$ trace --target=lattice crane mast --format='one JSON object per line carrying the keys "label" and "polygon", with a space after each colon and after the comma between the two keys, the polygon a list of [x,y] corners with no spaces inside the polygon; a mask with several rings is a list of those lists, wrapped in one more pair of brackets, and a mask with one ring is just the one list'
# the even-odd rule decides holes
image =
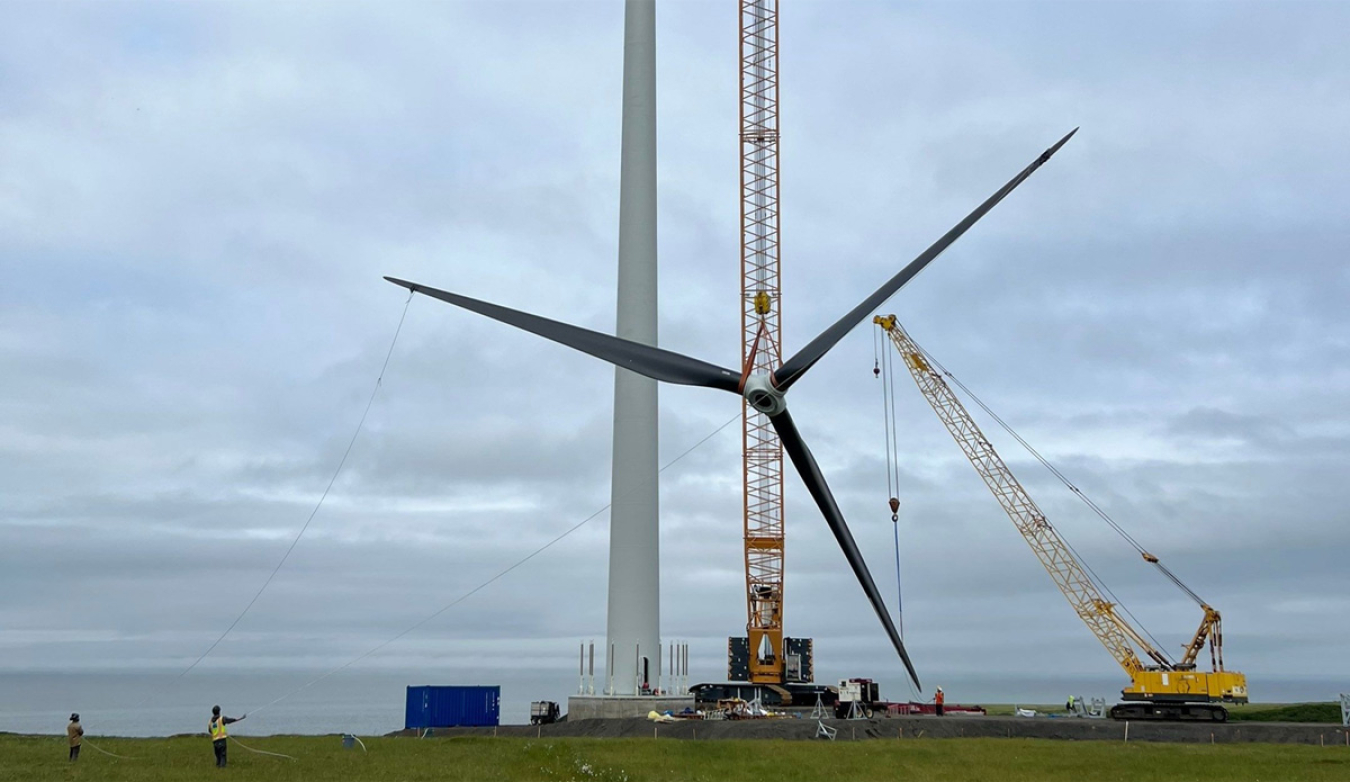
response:
{"label": "lattice crane mast", "polygon": [[[781,364],[778,121],[778,45],[777,0],[742,0],[740,7],[740,117],[742,365],[751,373],[771,371]],[[746,583],[749,681],[776,684],[785,681],[783,627],[784,518],[783,513],[783,449],[768,417],[745,401],[743,409],[744,544]]]}
{"label": "lattice crane mast", "polygon": [[[1131,679],[1131,685],[1122,690],[1122,699],[1133,702],[1114,706],[1110,715],[1116,718],[1225,720],[1228,712],[1216,701],[1246,703],[1247,695],[1245,674],[1223,670],[1221,615],[1171,574],[1153,555],[1134,544],[1145,560],[1156,566],[1200,605],[1204,613],[1201,624],[1180,661],[1171,660],[1117,611],[1117,604],[1105,598],[1098,584],[1002,460],[942,376],[892,315],[873,319],[892,340],[919,389],[1075,611]],[[1196,672],[1196,658],[1206,645],[1210,647],[1212,672]]]}

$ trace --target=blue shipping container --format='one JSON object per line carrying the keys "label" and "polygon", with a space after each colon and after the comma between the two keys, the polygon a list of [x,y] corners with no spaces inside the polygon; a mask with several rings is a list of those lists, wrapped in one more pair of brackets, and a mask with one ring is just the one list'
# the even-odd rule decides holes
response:
{"label": "blue shipping container", "polygon": [[416,729],[463,726],[495,726],[499,724],[500,712],[500,686],[428,686],[407,686],[405,728]]}

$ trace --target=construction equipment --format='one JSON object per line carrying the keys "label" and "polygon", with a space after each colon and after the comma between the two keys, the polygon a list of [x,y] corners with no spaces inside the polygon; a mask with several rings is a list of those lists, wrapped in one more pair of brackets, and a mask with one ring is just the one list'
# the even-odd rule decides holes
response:
{"label": "construction equipment", "polygon": [[557,702],[549,701],[536,701],[531,704],[530,725],[538,725],[551,724],[557,721],[560,715],[560,707]]}
{"label": "construction equipment", "polygon": [[[873,319],[892,340],[920,390],[1079,616],[1131,678],[1131,684],[1121,691],[1124,702],[1109,709],[1114,719],[1227,720],[1227,711],[1219,702],[1244,703],[1248,702],[1245,674],[1224,670],[1220,613],[1197,596],[1151,554],[1116,527],[1141,555],[1200,605],[1204,617],[1180,660],[1172,661],[1116,610],[1120,603],[1106,600],[1101,592],[1108,592],[1083,564],[1025,491],[952,391],[939,369],[891,315]],[[1212,671],[1196,671],[1196,659],[1208,644]],[[1118,526],[1092,505],[1113,526]]]}
{"label": "construction equipment", "polygon": [[874,680],[863,678],[852,678],[839,681],[837,698],[835,704],[835,717],[841,719],[869,719],[873,717],[875,705],[879,702],[879,686]]}
{"label": "construction equipment", "polygon": [[[740,50],[741,298],[743,347],[742,362],[750,372],[770,372],[782,362],[779,277],[778,132],[778,49],[777,0],[740,0]],[[811,681],[787,676],[783,626],[783,588],[784,584],[783,447],[769,417],[746,400],[743,407],[744,549],[747,608],[747,656],[737,665],[737,638],[729,639],[730,678],[764,684]]]}

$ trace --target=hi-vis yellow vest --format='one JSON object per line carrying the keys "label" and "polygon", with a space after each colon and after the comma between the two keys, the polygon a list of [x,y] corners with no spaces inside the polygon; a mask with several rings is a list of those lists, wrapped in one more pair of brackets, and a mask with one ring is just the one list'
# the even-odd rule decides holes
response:
{"label": "hi-vis yellow vest", "polygon": [[209,723],[209,730],[211,738],[213,741],[227,738],[226,728],[223,715],[219,717],[213,717]]}

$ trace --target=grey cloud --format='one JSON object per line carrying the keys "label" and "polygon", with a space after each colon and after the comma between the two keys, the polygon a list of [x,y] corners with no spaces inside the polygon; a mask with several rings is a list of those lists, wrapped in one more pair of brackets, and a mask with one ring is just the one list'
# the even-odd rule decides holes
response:
{"label": "grey cloud", "polygon": [[[182,669],[213,641],[271,571],[329,480],[372,389],[405,297],[379,278],[392,273],[604,331],[613,326],[621,10],[618,4],[529,4],[462,4],[382,6],[25,5],[10,16],[0,44],[0,444],[0,669]],[[916,337],[1225,615],[1230,663],[1281,675],[1343,675],[1336,628],[1310,633],[1311,618],[1343,614],[1347,359],[1345,177],[1345,10],[1338,4],[961,3],[906,7],[862,3],[792,6],[783,12],[785,351],[800,347],[1070,127],[1084,126],[1070,146],[889,305]],[[609,367],[420,297],[413,302],[376,402],[333,493],[262,600],[204,667],[319,670],[351,661],[492,577],[608,503]],[[923,671],[975,681],[979,672],[1023,672],[1031,659],[1079,675],[1117,676],[903,374],[897,379],[906,636]],[[730,365],[739,351],[734,9],[707,2],[661,5],[662,344]],[[388,669],[514,659],[567,671],[577,642],[603,636],[607,517],[603,515],[363,664]],[[718,679],[726,637],[744,628],[738,425],[734,424],[663,474],[663,633],[694,641],[696,664]],[[888,597],[896,589],[872,334],[859,328],[793,390],[793,406]],[[898,689],[889,652],[815,509],[793,474],[787,475],[789,634],[815,637],[823,677],[871,671]],[[981,422],[1048,516],[1167,645],[1189,638],[1199,614],[982,417]],[[670,460],[734,415],[738,401],[695,389],[662,389],[662,459]],[[223,581],[225,595],[203,601],[200,585]]]}

